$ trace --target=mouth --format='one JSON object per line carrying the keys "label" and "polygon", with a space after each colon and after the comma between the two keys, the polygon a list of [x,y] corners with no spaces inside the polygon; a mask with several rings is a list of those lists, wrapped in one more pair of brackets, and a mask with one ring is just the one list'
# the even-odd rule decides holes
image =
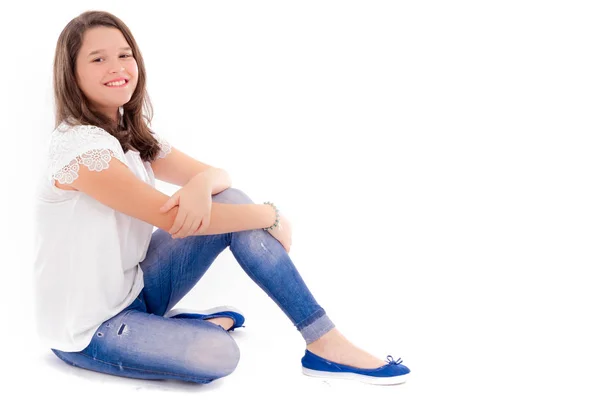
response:
{"label": "mouth", "polygon": [[125,79],[121,79],[123,80],[111,82],[103,85],[107,86],[105,87],[114,88],[122,88],[128,86],[128,84],[129,80]]}

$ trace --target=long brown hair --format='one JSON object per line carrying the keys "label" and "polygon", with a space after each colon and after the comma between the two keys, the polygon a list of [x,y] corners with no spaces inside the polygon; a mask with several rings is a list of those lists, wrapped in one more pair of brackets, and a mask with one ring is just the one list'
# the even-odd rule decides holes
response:
{"label": "long brown hair", "polygon": [[[94,125],[103,129],[118,139],[124,152],[130,149],[138,150],[143,161],[152,161],[160,150],[157,140],[152,136],[152,132],[149,127],[153,116],[153,109],[146,88],[146,72],[142,55],[132,34],[127,26],[117,17],[107,12],[99,11],[87,11],[74,18],[65,27],[57,40],[53,70],[53,82],[55,106],[55,129],[63,120],[72,125]],[[96,26],[112,27],[120,30],[132,50],[133,56],[138,66],[138,82],[130,101],[123,105],[123,116],[121,125],[102,113],[91,108],[90,103],[77,84],[75,70],[75,62],[82,45],[84,33],[89,29]]]}

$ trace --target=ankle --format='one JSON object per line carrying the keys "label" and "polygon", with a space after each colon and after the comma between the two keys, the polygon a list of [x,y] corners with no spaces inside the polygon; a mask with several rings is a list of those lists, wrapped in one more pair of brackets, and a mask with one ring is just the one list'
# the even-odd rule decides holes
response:
{"label": "ankle", "polygon": [[321,352],[325,350],[325,349],[338,347],[341,345],[349,344],[348,340],[335,328],[333,328],[328,332],[313,342],[312,342],[305,347],[312,352]]}

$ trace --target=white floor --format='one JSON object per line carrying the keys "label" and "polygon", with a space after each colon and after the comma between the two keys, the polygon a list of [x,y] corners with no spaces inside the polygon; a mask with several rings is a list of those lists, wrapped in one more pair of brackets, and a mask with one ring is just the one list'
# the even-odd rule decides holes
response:
{"label": "white floor", "polygon": [[46,395],[63,399],[96,398],[162,398],[166,393],[171,398],[181,398],[192,395],[204,398],[242,398],[250,395],[268,399],[293,398],[324,398],[330,396],[417,399],[457,398],[464,399],[523,398],[558,398],[597,399],[600,393],[598,386],[597,340],[593,318],[584,319],[585,309],[555,307],[561,302],[559,297],[552,308],[536,308],[536,298],[524,303],[528,293],[513,289],[511,294],[502,289],[502,281],[486,290],[474,288],[461,279],[442,281],[416,269],[405,269],[403,279],[415,285],[385,284],[385,275],[374,268],[368,277],[351,272],[331,290],[326,290],[333,277],[327,274],[316,280],[315,268],[309,267],[302,252],[293,257],[315,295],[342,332],[359,346],[384,359],[389,354],[404,361],[412,370],[410,380],[400,385],[383,387],[349,381],[313,378],[302,375],[300,362],[304,349],[304,342],[291,323],[238,266],[227,249],[216,261],[196,287],[180,302],[179,307],[202,309],[218,305],[229,304],[240,308],[247,318],[246,327],[232,334],[241,348],[241,361],[232,375],[207,385],[173,381],[150,381],[118,377],[80,369],[66,364],[48,350],[39,346],[24,315],[2,331],[11,336],[3,351],[10,367],[4,374],[3,392],[25,395]]}
{"label": "white floor", "polygon": [[[526,356],[519,359],[508,353],[505,357],[494,352],[489,359],[482,354],[465,353],[465,343],[457,343],[457,349],[447,349],[436,357],[436,344],[416,343],[412,349],[409,366],[413,369],[412,377],[404,384],[393,386],[376,386],[350,381],[311,378],[300,373],[301,347],[284,344],[298,344],[292,335],[276,331],[277,337],[268,336],[267,329],[250,325],[246,332],[234,332],[242,351],[242,357],[237,369],[232,375],[207,385],[200,385],[170,380],[150,381],[112,376],[69,366],[44,349],[29,351],[10,367],[9,379],[3,383],[3,392],[24,395],[47,395],[61,399],[100,398],[163,398],[167,393],[171,399],[197,395],[205,399],[212,398],[227,399],[259,396],[264,399],[299,398],[322,398],[333,396],[368,398],[437,399],[442,398],[479,399],[505,398],[518,399],[549,398],[598,398],[598,388],[592,384],[597,381],[597,376],[574,376],[579,368],[575,365],[561,362],[559,353],[553,362],[533,361]],[[416,355],[417,351],[425,351],[426,346],[433,350]]]}
{"label": "white floor", "polygon": [[106,396],[138,396],[146,398],[157,398],[168,393],[169,398],[182,398],[191,394],[201,395],[205,398],[241,398],[250,396],[264,398],[305,398],[344,394],[351,395],[358,394],[382,396],[415,395],[415,385],[407,384],[385,387],[378,387],[351,381],[333,380],[326,380],[304,376],[300,370],[300,360],[302,349],[298,347],[294,349],[282,345],[284,341],[295,342],[290,335],[277,336],[277,341],[281,345],[275,346],[272,338],[258,335],[258,332],[233,332],[242,350],[242,357],[236,371],[231,375],[207,385],[200,385],[172,380],[150,381],[112,376],[72,367],[64,363],[51,353],[42,351],[29,357],[30,361],[27,374],[22,375],[23,380],[19,386],[21,393],[25,391],[33,394],[52,393],[64,398],[81,398],[84,393],[89,393],[94,398],[106,398]]}

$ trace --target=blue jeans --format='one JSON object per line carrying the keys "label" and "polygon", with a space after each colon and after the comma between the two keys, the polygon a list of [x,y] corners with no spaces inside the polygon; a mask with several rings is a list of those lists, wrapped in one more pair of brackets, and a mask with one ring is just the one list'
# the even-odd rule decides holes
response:
{"label": "blue jeans", "polygon": [[[334,325],[312,295],[282,245],[267,231],[259,229],[213,235],[193,236],[174,240],[168,232],[158,229],[153,233],[146,257],[140,264],[144,273],[144,288],[133,303],[99,327],[89,345],[80,352],[67,352],[51,349],[60,359],[71,365],[99,372],[126,377],[149,379],[172,379],[202,383],[207,383],[232,373],[238,364],[240,355],[238,346],[228,332],[220,326],[201,319],[178,319],[162,317],[192,289],[217,257],[228,246],[240,265],[253,281],[261,287],[289,318],[309,344],[332,329]],[[213,196],[213,203],[254,204],[245,193],[235,188],[229,188]]]}

